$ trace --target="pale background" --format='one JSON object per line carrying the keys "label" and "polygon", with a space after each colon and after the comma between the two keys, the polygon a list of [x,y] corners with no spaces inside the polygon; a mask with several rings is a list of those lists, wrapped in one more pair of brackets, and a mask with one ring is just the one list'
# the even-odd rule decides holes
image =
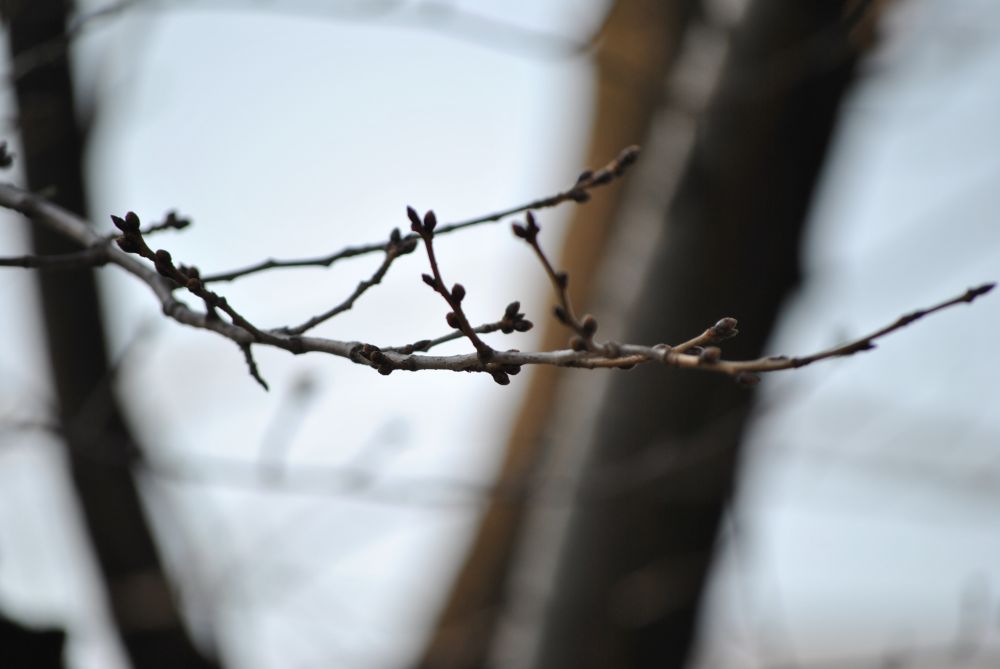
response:
{"label": "pale background", "polygon": [[[437,13],[377,2],[146,2],[92,28],[77,45],[82,102],[99,110],[89,161],[94,219],[131,209],[152,221],[174,208],[194,219],[194,228],[161,238],[177,259],[210,270],[228,269],[266,257],[310,256],[382,237],[405,222],[404,207],[433,208],[444,221],[482,214],[562,189],[579,171],[589,129],[590,64],[541,39],[505,25],[584,40],[601,21],[604,2],[485,0],[452,4],[491,19],[474,28]],[[260,350],[256,357],[273,390],[266,394],[247,376],[240,351],[224,339],[164,322],[150,293],[120,272],[101,271],[114,350],[124,359],[118,388],[155,464],[144,488],[191,621],[218,641],[226,665],[239,668],[398,667],[418,647],[479,509],[476,484],[488,481],[526,379],[499,388],[489,379],[443,372],[381,376],[341,360]],[[861,658],[873,666],[890,653],[923,657],[925,649],[991,667],[1000,652],[1000,539],[995,519],[1000,508],[1000,368],[994,348],[1000,309],[992,296],[896,333],[874,352],[769,379],[709,618],[703,654],[705,666],[747,667]],[[990,0],[910,0],[889,15],[887,42],[872,58],[847,105],[806,246],[808,280],[771,347],[799,354],[879,326],[911,308],[925,306],[1000,275],[997,212],[1000,201],[1000,7]],[[69,625],[73,667],[116,669],[123,657],[109,637],[56,444],[36,431],[0,430],[0,607],[30,622]],[[542,271],[503,224],[439,240],[444,278],[465,283],[472,320],[493,321],[516,298],[536,321],[548,311]],[[30,273],[9,268],[0,283],[0,419],[10,424],[45,416],[49,403]],[[424,259],[418,252],[396,263],[383,285],[318,332],[337,338],[400,343],[444,333],[446,305],[419,281]],[[272,272],[225,287],[224,294],[253,321],[266,326],[296,322],[339,301],[380,262],[374,255],[324,270]],[[5,216],[0,241],[5,255],[25,252],[22,225]],[[286,463],[285,483],[262,484],[255,470],[263,458]],[[546,239],[555,248],[568,209],[543,214]],[[344,478],[340,465],[365,468],[371,477]],[[530,347],[532,334],[503,339],[507,346]]]}

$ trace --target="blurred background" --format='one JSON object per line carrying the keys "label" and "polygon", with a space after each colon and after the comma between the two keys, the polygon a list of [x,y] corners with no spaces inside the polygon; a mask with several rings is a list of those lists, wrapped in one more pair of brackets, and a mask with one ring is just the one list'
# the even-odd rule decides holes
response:
{"label": "blurred background", "polygon": [[[437,372],[383,376],[341,359],[255,349],[269,393],[254,382],[233,342],[166,320],[149,288],[114,268],[54,273],[4,267],[0,305],[0,666],[86,669],[235,668],[990,667],[1000,664],[1000,401],[996,295],[932,316],[884,339],[873,352],[769,377],[752,390],[706,374],[647,368],[627,372],[527,369],[505,388],[484,377]],[[600,320],[599,336],[636,343],[680,342],[727,315],[739,318],[741,335],[723,347],[728,357],[807,353],[858,336],[1000,275],[1000,157],[1000,7],[990,0],[803,1],[755,0],[177,0],[5,1],[3,135],[15,158],[4,179],[46,194],[110,232],[109,214],[133,210],[151,224],[175,210],[194,224],[155,239],[179,261],[215,273],[269,258],[313,257],[405,229],[407,204],[453,222],[567,189],[583,167],[599,167],[630,143],[644,146],[638,166],[587,202],[539,212],[543,244],[570,274],[573,300]],[[531,250],[512,238],[506,220],[438,238],[445,281],[462,281],[471,320],[491,322],[515,299],[537,327],[530,333],[490,336],[496,347],[563,348],[568,334],[549,317],[553,294]],[[419,281],[427,259],[407,255],[352,309],[316,329],[317,335],[393,346],[446,333],[445,304]],[[252,321],[266,327],[295,324],[343,300],[382,260],[366,255],[322,269],[272,270],[216,287]],[[14,214],[2,214],[0,257],[72,251]]]}

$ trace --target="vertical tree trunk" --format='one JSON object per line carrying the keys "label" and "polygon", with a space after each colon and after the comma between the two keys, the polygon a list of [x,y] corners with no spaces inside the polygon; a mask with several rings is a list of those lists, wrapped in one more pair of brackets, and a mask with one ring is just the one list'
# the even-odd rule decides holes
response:
{"label": "vertical tree trunk", "polygon": [[[666,230],[625,340],[651,343],[684,341],[726,315],[740,318],[741,335],[724,346],[728,358],[760,355],[783,299],[798,281],[799,238],[838,109],[855,63],[844,18],[845,2],[762,0],[753,2],[734,39],[716,94],[705,117],[667,218]],[[732,494],[741,438],[753,396],[728,378],[645,367],[615,377],[596,427],[593,451],[560,560],[554,598],[535,664],[538,669],[671,668],[685,666],[691,651],[704,587],[712,563],[719,523]]]}
{"label": "vertical tree trunk", "polygon": [[[216,666],[196,651],[182,623],[145,516],[130,466],[140,453],[112,393],[100,306],[93,271],[37,272],[46,329],[46,340],[72,479],[104,582],[115,624],[130,661],[138,669],[210,668]],[[36,64],[15,81],[23,153],[21,159],[30,189],[54,189],[53,201],[83,216],[87,211],[82,173],[82,134],[77,124],[69,63],[65,54]],[[5,0],[2,6],[14,60],[64,37],[69,8],[67,0]],[[75,251],[73,244],[40,226],[32,226],[33,251],[40,256]]]}
{"label": "vertical tree trunk", "polygon": [[[617,0],[601,28],[596,55],[597,89],[594,126],[588,151],[588,164],[595,167],[605,163],[625,147],[642,141],[662,93],[662,81],[672,65],[686,26],[697,11],[698,0]],[[507,497],[494,500],[484,514],[419,665],[428,669],[471,669],[485,665],[496,634],[498,616],[503,607],[506,584],[528,500]],[[510,436],[497,484],[515,489],[528,480],[543,456],[541,435],[557,393],[559,370],[548,366],[531,370],[531,383]],[[575,212],[558,264],[574,278],[570,287],[575,304],[586,305],[589,300],[591,269],[597,262],[610,232],[620,193],[618,186],[596,192],[592,201]],[[566,328],[546,318],[541,347],[550,349],[566,347]]]}

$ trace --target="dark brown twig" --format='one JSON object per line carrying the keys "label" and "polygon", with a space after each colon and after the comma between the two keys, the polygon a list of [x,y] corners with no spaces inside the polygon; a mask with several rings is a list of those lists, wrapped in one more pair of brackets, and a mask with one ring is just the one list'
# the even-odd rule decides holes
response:
{"label": "dark brown twig", "polygon": [[[501,331],[505,334],[509,334],[515,331],[520,332],[526,332],[531,330],[533,326],[532,322],[524,318],[525,314],[520,312],[520,302],[514,301],[507,306],[504,316],[500,321],[485,324],[472,328],[476,334],[486,334]],[[417,352],[426,352],[439,345],[462,338],[464,334],[458,330],[436,338],[420,340],[410,344],[382,349],[386,352],[394,352],[408,355]]]}
{"label": "dark brown twig", "polygon": [[[596,171],[588,170],[581,174],[572,187],[550,196],[537,199],[527,203],[463,221],[445,224],[437,226],[435,233],[439,235],[453,232],[481,224],[493,222],[527,211],[553,207],[568,201],[583,203],[589,200],[591,190],[608,184],[622,175],[637,159],[640,147],[630,146],[625,149],[612,161]],[[267,270],[286,268],[327,267],[340,260],[387,250],[389,244],[383,241],[347,247],[329,255],[312,258],[283,260],[269,259],[235,270],[206,275],[201,278],[204,283],[230,281]],[[403,241],[418,239],[419,235],[412,233],[403,237]]]}
{"label": "dark brown twig", "polygon": [[[168,252],[151,250],[142,238],[140,223],[135,213],[112,219],[122,232],[117,249],[83,220],[39,195],[0,183],[0,206],[21,212],[32,220],[79,244],[84,250],[93,249],[95,263],[103,255],[103,263],[117,265],[146,283],[159,300],[165,315],[180,323],[218,333],[236,343],[242,349],[252,375],[259,382],[263,381],[249,352],[251,344],[270,345],[296,354],[312,351],[323,352],[376,368],[380,372],[434,370],[488,373],[499,383],[505,383],[526,364],[589,368],[624,368],[650,362],[722,373],[748,383],[756,382],[757,374],[801,367],[821,360],[847,356],[873,348],[875,341],[928,315],[962,303],[969,303],[992,290],[995,284],[984,284],[936,305],[910,313],[869,334],[845,344],[801,357],[776,356],[744,361],[725,360],[716,344],[736,334],[736,319],[725,318],[696,337],[672,347],[662,344],[654,346],[614,343],[592,344],[574,349],[534,352],[492,350],[477,336],[497,324],[472,328],[460,306],[465,292],[459,283],[446,289],[433,250],[434,218],[430,213],[422,220],[411,209],[410,218],[417,236],[424,239],[432,272],[423,279],[443,296],[452,308],[448,323],[458,331],[437,340],[424,340],[407,347],[383,350],[369,344],[290,334],[277,330],[262,330],[245,321],[222,297],[206,289],[195,268],[175,266]],[[468,337],[476,348],[476,353],[441,356],[415,353],[460,336]],[[504,332],[530,328],[516,302],[508,306],[498,328]],[[179,286],[204,300],[206,311],[197,312],[173,296]],[[571,309],[563,308],[578,337],[588,335],[587,319],[570,318]],[[550,278],[560,276],[546,259],[542,261]],[[153,262],[153,267],[137,259],[136,255]],[[231,322],[221,318],[217,310],[226,314]],[[599,177],[585,173],[580,179]]]}
{"label": "dark brown twig", "polygon": [[30,268],[55,271],[68,270],[103,266],[109,262],[107,256],[106,247],[100,246],[95,246],[76,252],[64,254],[42,256],[32,255],[0,258],[0,266]]}
{"label": "dark brown twig", "polygon": [[368,290],[376,285],[380,284],[395,259],[401,256],[412,252],[416,247],[418,241],[414,238],[402,239],[398,227],[392,231],[383,261],[374,273],[369,278],[359,282],[355,289],[344,301],[325,312],[309,319],[298,326],[278,328],[279,333],[293,335],[300,335],[320,324],[352,308],[355,302]]}
{"label": "dark brown twig", "polygon": [[568,292],[569,276],[565,271],[556,271],[538,241],[540,228],[533,213],[529,211],[526,215],[526,225],[512,224],[514,234],[529,244],[542,264],[556,292],[559,302],[552,311],[557,319],[576,333],[570,340],[570,346],[573,350],[609,353],[606,349],[595,343],[594,338],[598,325],[596,319],[590,314],[585,315],[582,319],[577,317]]}
{"label": "dark brown twig", "polygon": [[488,363],[496,352],[480,338],[467,319],[461,304],[467,293],[463,285],[458,283],[454,284],[451,289],[447,288],[442,277],[436,257],[433,244],[434,233],[437,221],[433,211],[427,211],[422,220],[412,207],[408,207],[407,212],[411,222],[411,230],[423,240],[432,274],[422,274],[422,280],[444,298],[452,310],[446,317],[447,323],[467,337],[476,349],[482,362]]}

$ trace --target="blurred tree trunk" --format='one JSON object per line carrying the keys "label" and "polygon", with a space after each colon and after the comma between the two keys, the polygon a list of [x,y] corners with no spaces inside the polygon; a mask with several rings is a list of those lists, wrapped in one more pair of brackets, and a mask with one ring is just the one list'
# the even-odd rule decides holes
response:
{"label": "blurred tree trunk", "polygon": [[[759,356],[786,295],[798,284],[800,236],[841,100],[854,71],[855,53],[849,42],[844,2],[825,0],[759,0],[752,2],[732,41],[719,85],[704,118],[666,221],[666,227],[625,340],[651,343],[684,341],[726,315],[740,318],[740,336],[724,345],[727,358]],[[752,394],[726,377],[645,367],[614,377],[594,431],[594,441],[556,574],[554,593],[534,665],[538,669],[674,668],[684,666],[690,658],[705,585],[712,564],[719,527],[733,490],[741,439],[752,404]]]}
{"label": "blurred tree trunk", "polygon": [[[131,467],[140,452],[114,397],[94,271],[37,272],[46,331],[46,339],[67,457],[80,506],[102,576],[113,618],[127,654],[136,669],[216,667],[196,650],[181,620],[141,504]],[[19,158],[31,190],[53,189],[53,201],[83,216],[87,210],[82,171],[82,134],[77,123],[69,62],[63,49],[49,54],[47,47],[63,39],[70,6],[66,0],[5,0],[1,8],[9,28],[11,54],[15,62],[33,62],[15,82],[23,155]],[[33,250],[38,256],[76,251],[72,243],[39,226],[31,226]]]}
{"label": "blurred tree trunk", "polygon": [[[587,164],[596,167],[613,158],[622,148],[642,141],[661,96],[663,81],[677,53],[685,29],[696,12],[699,0],[617,0],[597,37],[595,127],[589,147]],[[498,612],[502,610],[509,570],[528,500],[514,497],[494,500],[482,519],[419,665],[429,669],[468,669],[485,665],[496,634]],[[501,487],[519,488],[531,476],[543,455],[540,437],[557,394],[560,370],[548,366],[531,370],[531,384],[508,443],[498,482]],[[599,261],[622,192],[617,186],[595,192],[591,202],[575,211],[560,257],[560,267],[574,277],[569,287],[576,304],[586,305],[592,291],[590,269]],[[568,336],[563,326],[545,318],[541,345],[548,349],[565,347]]]}

